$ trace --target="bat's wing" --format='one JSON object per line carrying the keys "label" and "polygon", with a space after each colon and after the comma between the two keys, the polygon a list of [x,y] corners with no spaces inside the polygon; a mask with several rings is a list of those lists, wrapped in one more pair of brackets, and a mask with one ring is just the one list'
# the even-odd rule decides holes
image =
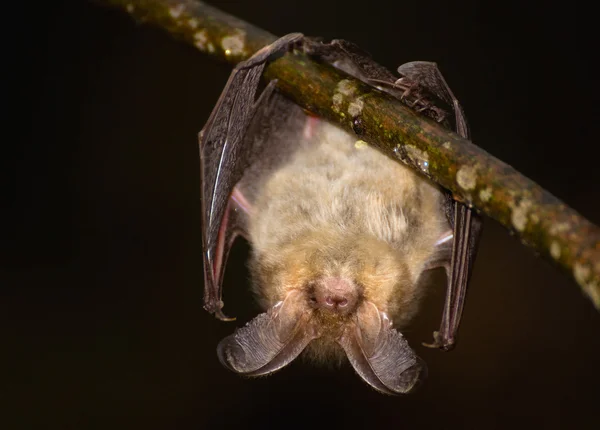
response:
{"label": "bat's wing", "polygon": [[434,332],[434,344],[424,344],[427,346],[447,350],[452,349],[456,341],[456,335],[459,327],[472,268],[475,258],[482,225],[482,219],[477,213],[463,204],[455,200],[448,193],[446,201],[446,209],[453,232],[453,238],[449,266],[447,260],[438,265],[444,267],[446,271],[448,282],[447,290],[441,325],[439,331]]}
{"label": "bat's wing", "polygon": [[328,63],[352,76],[365,82],[378,82],[393,83],[396,79],[394,75],[386,68],[373,61],[369,54],[353,43],[342,39],[335,39],[328,43],[322,43],[320,39],[316,38],[305,38],[302,43],[302,47],[305,52],[310,55],[316,56]]}
{"label": "bat's wing", "polygon": [[255,156],[257,149],[253,144],[257,140],[247,139],[247,132],[259,107],[264,107],[274,88],[273,84],[269,84],[257,102],[255,97],[266,61],[274,55],[285,50],[293,43],[302,38],[302,34],[294,33],[283,37],[259,51],[248,60],[239,64],[233,71],[199,138],[200,142],[202,210],[203,222],[203,251],[205,278],[205,289],[204,300],[206,310],[215,314],[218,318],[227,319],[222,311],[221,290],[222,276],[228,251],[236,232],[243,231],[243,224],[242,220],[249,210],[246,198],[241,190],[234,192],[234,188]]}
{"label": "bat's wing", "polygon": [[[448,282],[447,291],[440,329],[434,333],[434,343],[427,346],[448,350],[454,347],[465,301],[467,288],[476,252],[482,225],[482,219],[477,213],[463,204],[455,200],[448,194],[445,204],[446,208],[446,214],[452,230],[453,242],[446,241],[442,238],[439,242],[438,256],[449,251],[450,262],[445,258],[430,262],[429,267],[443,266],[446,270]],[[399,73],[422,86],[453,107],[455,115],[455,121],[456,133],[465,138],[470,138],[465,115],[460,104],[450,89],[435,63],[418,61],[405,64],[398,68]]]}

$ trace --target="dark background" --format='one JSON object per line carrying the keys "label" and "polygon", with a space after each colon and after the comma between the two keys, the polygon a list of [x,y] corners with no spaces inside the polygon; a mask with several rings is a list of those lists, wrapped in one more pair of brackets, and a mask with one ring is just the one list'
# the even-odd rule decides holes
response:
{"label": "dark background", "polygon": [[[215,351],[218,341],[258,312],[247,291],[246,244],[240,241],[234,248],[225,283],[227,312],[239,317],[237,324],[219,322],[202,310],[202,278],[197,133],[203,126],[231,69],[152,28],[138,25],[124,14],[85,1],[63,1],[4,13],[2,69],[10,75],[4,79],[2,160],[9,175],[3,186],[0,262],[0,331],[2,364],[0,425],[4,428],[289,428],[312,428],[320,425],[401,428],[594,428],[600,400],[600,316],[572,280],[522,246],[494,221],[487,220],[457,348],[449,354],[420,347],[438,325],[445,286],[441,275],[407,337],[429,366],[429,379],[415,395],[389,398],[372,391],[347,366],[339,370],[320,369],[301,361],[268,378],[248,380],[227,372],[218,362]],[[467,112],[475,142],[544,186],[595,223],[600,223],[597,163],[598,77],[591,63],[598,58],[595,16],[578,3],[532,5],[528,2],[422,1],[369,1],[360,5],[340,2],[256,0],[212,3],[277,35],[294,32],[353,40],[390,68],[411,60],[435,60]]]}

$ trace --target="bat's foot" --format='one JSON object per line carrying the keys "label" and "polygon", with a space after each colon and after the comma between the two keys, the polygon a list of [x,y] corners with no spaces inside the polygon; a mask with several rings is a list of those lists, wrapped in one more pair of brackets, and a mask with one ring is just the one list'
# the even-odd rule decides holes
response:
{"label": "bat's foot", "polygon": [[394,88],[405,90],[400,97],[400,100],[403,101],[409,97],[414,90],[418,87],[416,83],[411,81],[405,77],[401,77],[392,84]]}
{"label": "bat's foot", "polygon": [[455,345],[455,339],[449,339],[445,338],[441,335],[439,331],[434,331],[433,334],[434,339],[433,343],[427,343],[423,342],[422,345],[429,348],[440,349],[444,351],[449,351],[453,349]]}

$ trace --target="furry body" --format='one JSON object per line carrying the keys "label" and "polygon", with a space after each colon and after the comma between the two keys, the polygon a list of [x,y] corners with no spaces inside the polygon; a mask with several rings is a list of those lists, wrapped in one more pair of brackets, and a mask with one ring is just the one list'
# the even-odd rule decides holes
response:
{"label": "furry body", "polygon": [[[362,301],[371,302],[391,319],[396,327],[402,328],[416,314],[423,291],[418,282],[425,265],[435,252],[435,244],[449,228],[442,207],[442,194],[437,188],[405,166],[391,160],[376,150],[365,145],[355,145],[355,139],[342,129],[320,120],[309,137],[296,137],[307,141],[298,143],[302,149],[273,173],[256,196],[249,224],[249,234],[253,249],[251,264],[255,292],[264,309],[269,309],[293,291],[301,291],[306,300],[297,305],[311,307],[311,289],[315,282],[324,278],[347,279],[357,288]],[[320,314],[323,336],[309,345],[308,352],[318,358],[336,356],[337,345],[333,340],[338,336],[345,317]]]}

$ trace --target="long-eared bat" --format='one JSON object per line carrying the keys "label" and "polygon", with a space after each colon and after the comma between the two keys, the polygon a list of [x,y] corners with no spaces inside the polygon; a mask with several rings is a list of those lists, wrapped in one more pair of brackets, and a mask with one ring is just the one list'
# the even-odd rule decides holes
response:
{"label": "long-eared bat", "polygon": [[446,268],[448,288],[440,330],[434,333],[434,347],[449,349],[454,345],[481,223],[479,216],[428,180],[369,146],[355,145],[356,138],[336,126],[312,116],[275,91],[275,82],[271,81],[256,101],[255,96],[266,61],[294,46],[397,98],[436,121],[447,123],[446,111],[431,100],[443,101],[454,110],[456,132],[468,138],[463,112],[434,63],[414,62],[399,67],[400,80],[349,43],[339,40],[326,44],[294,33],[281,38],[235,68],[200,136],[205,292],[205,309],[224,320],[221,286],[229,248],[238,234],[246,237],[252,246],[250,266],[254,291],[265,311],[219,343],[217,350],[221,364],[242,375],[253,376],[268,374],[288,364],[303,351],[317,360],[339,360],[346,356],[357,373],[374,388],[387,394],[408,393],[426,373],[425,363],[415,354],[400,332],[416,313],[424,291],[420,280],[425,271],[438,267]]}

